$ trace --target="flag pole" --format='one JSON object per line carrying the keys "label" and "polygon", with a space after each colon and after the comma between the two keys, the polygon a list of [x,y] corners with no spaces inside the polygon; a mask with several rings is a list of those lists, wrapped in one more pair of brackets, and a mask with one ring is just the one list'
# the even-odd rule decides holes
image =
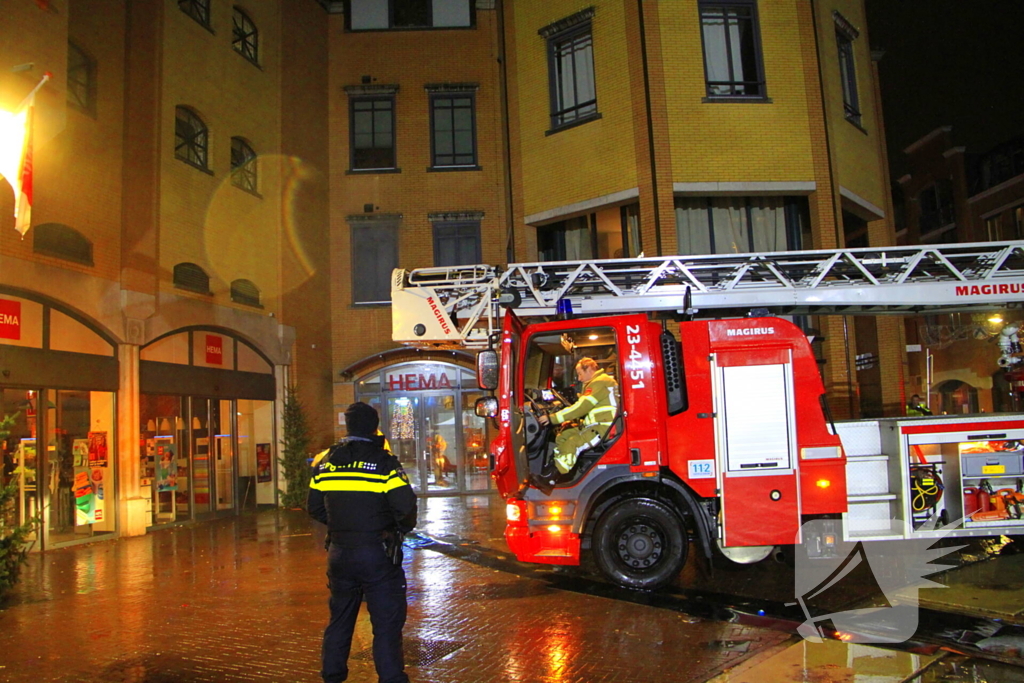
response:
{"label": "flag pole", "polygon": [[19,104],[15,111],[19,111],[25,107],[30,102],[37,92],[41,89],[44,84],[52,78],[52,73],[47,71],[43,75],[39,82],[25,97]]}

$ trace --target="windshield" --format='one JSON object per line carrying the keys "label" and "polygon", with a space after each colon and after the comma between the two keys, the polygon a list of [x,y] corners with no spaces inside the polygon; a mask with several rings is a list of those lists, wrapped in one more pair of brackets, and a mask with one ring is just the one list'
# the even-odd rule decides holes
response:
{"label": "windshield", "polygon": [[618,361],[616,350],[614,329],[609,327],[595,327],[542,333],[531,336],[523,374],[525,398],[540,402],[549,403],[556,401],[574,402],[577,394],[583,388],[576,379],[575,366],[583,358],[592,358],[602,370],[615,379],[619,380]]}

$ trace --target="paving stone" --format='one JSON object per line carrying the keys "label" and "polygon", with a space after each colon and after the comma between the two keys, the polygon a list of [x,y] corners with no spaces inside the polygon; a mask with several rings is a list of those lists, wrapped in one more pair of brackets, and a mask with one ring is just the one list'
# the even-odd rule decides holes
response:
{"label": "paving stone", "polygon": [[[328,615],[322,531],[298,512],[272,511],[150,533],[146,536],[73,547],[33,557],[11,603],[0,612],[0,681],[14,683],[73,681],[77,683],[178,683],[187,681],[312,683],[318,680],[320,636]],[[699,621],[675,612],[551,588],[543,582],[485,568],[425,549],[406,551],[405,567],[409,578],[409,619],[406,627],[408,670],[414,682],[483,683],[514,681],[545,683],[703,681],[762,649],[786,640],[787,634],[721,622]],[[372,635],[366,609],[360,613],[350,659],[350,681],[376,681],[370,654]],[[451,512],[451,525],[473,527],[481,537],[494,533],[478,511],[464,519]]]}

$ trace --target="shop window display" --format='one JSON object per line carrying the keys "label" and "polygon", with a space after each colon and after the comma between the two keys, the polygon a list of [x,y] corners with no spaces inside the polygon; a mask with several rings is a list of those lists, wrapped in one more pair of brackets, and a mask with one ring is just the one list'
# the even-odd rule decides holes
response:
{"label": "shop window display", "polygon": [[[40,504],[38,488],[37,427],[36,405],[38,400],[38,392],[14,389],[2,389],[0,393],[0,411],[5,415],[14,416],[14,424],[7,436],[0,444],[2,455],[2,473],[0,483],[6,486],[13,481],[18,482],[16,502],[13,511],[13,524],[22,524],[38,515],[40,510]],[[38,537],[34,531],[29,540],[35,541]]]}
{"label": "shop window display", "polygon": [[112,392],[46,390],[44,394],[46,409],[46,485],[49,498],[47,526],[50,544],[90,538],[115,532],[114,462],[112,457],[114,412]]}
{"label": "shop window display", "polygon": [[162,524],[188,520],[191,514],[189,459],[185,439],[185,399],[178,396],[141,395],[140,402],[141,438],[140,473],[143,495],[151,501],[152,524]]}

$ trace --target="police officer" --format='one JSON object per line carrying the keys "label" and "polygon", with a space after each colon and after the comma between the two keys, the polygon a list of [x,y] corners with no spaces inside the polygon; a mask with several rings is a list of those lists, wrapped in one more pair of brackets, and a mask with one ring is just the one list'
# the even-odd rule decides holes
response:
{"label": "police officer", "polygon": [[406,618],[406,579],[401,563],[401,549],[389,557],[389,551],[416,523],[417,504],[415,494],[398,460],[382,448],[376,434],[380,418],[374,408],[361,402],[351,404],[345,414],[348,438],[331,448],[313,469],[307,508],[312,517],[328,526],[329,536],[328,574],[331,618],[323,636],[321,676],[326,683],[346,681],[351,642],[361,601],[365,595],[374,633],[373,655],[379,683],[407,683],[402,650],[402,631]]}
{"label": "police officer", "polygon": [[583,383],[583,389],[577,402],[553,414],[550,419],[545,414],[539,418],[541,423],[546,424],[550,421],[557,423],[575,420],[582,420],[581,428],[565,428],[556,436],[554,463],[560,473],[565,474],[574,466],[579,453],[598,444],[610,429],[617,412],[617,382],[602,370],[593,358],[585,357],[578,361],[576,368],[577,379]]}

